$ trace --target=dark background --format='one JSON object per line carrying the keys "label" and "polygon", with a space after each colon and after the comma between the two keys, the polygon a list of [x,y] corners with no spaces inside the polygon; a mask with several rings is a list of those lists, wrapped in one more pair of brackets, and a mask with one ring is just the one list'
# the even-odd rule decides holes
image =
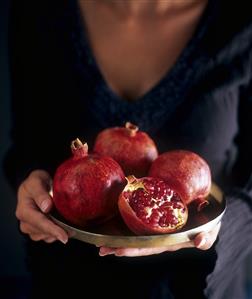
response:
{"label": "dark background", "polygon": [[[15,216],[15,212],[16,198],[9,187],[4,177],[1,163],[0,165],[0,250],[0,299],[23,299],[27,298],[27,293],[29,289],[30,278],[25,263],[25,252],[23,246],[23,240],[18,230],[18,225]],[[9,79],[8,60],[8,47],[7,42],[8,16],[9,0],[0,0],[0,164],[1,162],[10,142],[9,138],[10,132],[10,100],[11,92]],[[252,261],[251,257],[247,262],[248,272],[248,289],[250,292],[252,281]],[[252,293],[248,298],[252,299]],[[244,298],[236,298],[240,299]]]}
{"label": "dark background", "polygon": [[10,88],[8,66],[7,28],[8,22],[8,12],[9,0],[0,0],[0,164],[1,162],[0,171],[0,299],[17,299],[25,298],[26,291],[29,284],[29,276],[25,266],[25,253],[23,247],[23,240],[18,231],[18,226],[15,217],[15,209],[16,199],[5,179],[2,169],[2,160],[5,152],[9,145],[10,123]]}

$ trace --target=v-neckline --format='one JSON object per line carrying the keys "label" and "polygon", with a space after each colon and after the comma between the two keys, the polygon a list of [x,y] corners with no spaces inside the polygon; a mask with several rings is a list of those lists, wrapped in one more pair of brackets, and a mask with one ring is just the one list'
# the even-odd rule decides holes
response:
{"label": "v-neckline", "polygon": [[[98,94],[103,96],[92,96],[92,101],[91,105],[95,115],[103,127],[110,126],[130,120],[136,123],[144,129],[156,131],[183,101],[194,78],[198,76],[197,67],[206,61],[208,58],[200,45],[208,28],[208,25],[213,16],[216,3],[216,0],[208,0],[208,3],[198,23],[197,27],[192,36],[172,67],[169,70],[154,86],[136,100],[128,101],[119,96],[110,88],[101,72],[91,49],[85,30],[79,5],[78,0],[71,1],[71,5],[70,22],[72,26],[70,37],[74,43],[78,59],[78,67],[85,78],[90,80],[90,85],[93,89],[93,93]],[[142,111],[145,111],[145,115],[143,115]]]}
{"label": "v-neckline", "polygon": [[161,76],[157,82],[137,98],[130,100],[125,99],[113,90],[103,74],[95,56],[93,52],[86,32],[84,18],[81,12],[81,9],[78,0],[75,0],[77,19],[78,25],[80,29],[81,41],[88,57],[88,61],[93,68],[97,76],[100,80],[104,86],[106,90],[110,93],[113,98],[123,102],[132,103],[142,101],[155,91],[155,90],[160,88],[166,80],[168,80],[173,77],[176,73],[179,67],[189,56],[191,52],[196,46],[195,41],[200,40],[200,38],[203,34],[204,30],[204,25],[208,16],[208,13],[211,0],[209,0],[199,20],[196,28],[178,57],[173,65]]}

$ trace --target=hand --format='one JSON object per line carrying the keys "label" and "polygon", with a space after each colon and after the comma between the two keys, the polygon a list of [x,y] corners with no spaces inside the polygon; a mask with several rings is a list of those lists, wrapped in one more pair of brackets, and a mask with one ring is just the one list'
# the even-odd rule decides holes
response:
{"label": "hand", "polygon": [[51,187],[51,180],[50,176],[46,171],[40,170],[34,170],[29,176],[20,186],[18,190],[18,200],[16,210],[16,216],[20,221],[20,228],[21,232],[29,235],[32,240],[37,241],[43,240],[48,243],[51,243],[58,240],[65,244],[68,240],[68,234],[61,228],[52,222],[46,215],[52,208],[53,204],[51,196],[49,194]]}
{"label": "hand", "polygon": [[201,233],[197,235],[196,236],[193,240],[176,245],[172,245],[167,247],[149,248],[119,248],[101,247],[99,253],[100,256],[104,256],[106,255],[113,254],[116,256],[125,256],[129,257],[144,256],[150,255],[157,254],[167,251],[175,251],[184,248],[188,248],[195,247],[202,250],[206,250],[208,249],[213,245],[217,238],[219,230],[220,230],[221,223],[220,223],[216,225],[216,226],[213,230],[207,233]]}

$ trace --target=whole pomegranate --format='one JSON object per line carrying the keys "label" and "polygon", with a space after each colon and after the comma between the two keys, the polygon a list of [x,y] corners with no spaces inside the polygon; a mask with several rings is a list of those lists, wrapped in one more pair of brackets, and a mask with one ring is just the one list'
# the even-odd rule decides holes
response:
{"label": "whole pomegranate", "polygon": [[186,224],[188,216],[188,210],[181,197],[164,181],[156,178],[146,177],[140,178],[138,179],[133,176],[129,176],[127,179],[128,183],[120,195],[118,203],[120,213],[125,223],[135,234],[140,235],[171,233],[177,231]]}
{"label": "whole pomegranate", "polygon": [[185,201],[187,205],[188,204],[195,200],[198,201],[198,209],[201,209],[207,202],[205,198],[210,192],[211,184],[211,174],[210,169],[206,161],[197,154],[193,152],[184,150],[174,150],[162,154],[153,162],[149,172],[149,176],[160,178],[169,183],[169,186],[175,190],[176,190]]}
{"label": "whole pomegranate", "polygon": [[126,175],[130,175],[133,174],[140,177],[146,175],[150,167],[153,160],[157,158],[158,154],[157,148],[153,140],[144,132],[140,131],[136,125],[127,122],[124,127],[115,127],[106,129],[99,133],[96,139],[94,147],[94,152],[103,155],[109,156],[116,160],[120,164]]}
{"label": "whole pomegranate", "polygon": [[57,169],[53,179],[53,201],[58,212],[67,220],[73,224],[81,227],[100,223],[114,216],[118,209],[117,203],[119,195],[123,188],[125,180],[124,174],[120,166],[111,157],[101,156],[94,154],[88,155],[88,144],[83,144],[77,139],[72,142],[71,147],[73,155],[71,158],[63,162]]}

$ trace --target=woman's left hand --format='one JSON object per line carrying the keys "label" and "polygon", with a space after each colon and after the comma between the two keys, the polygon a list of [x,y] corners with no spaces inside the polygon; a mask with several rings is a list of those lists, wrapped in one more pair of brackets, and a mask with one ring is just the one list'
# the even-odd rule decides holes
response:
{"label": "woman's left hand", "polygon": [[221,223],[220,223],[215,226],[215,228],[209,232],[199,233],[193,240],[175,245],[171,245],[166,247],[144,248],[118,248],[104,247],[100,247],[99,255],[104,256],[112,254],[119,257],[122,256],[133,257],[142,256],[146,256],[150,255],[157,254],[167,251],[175,251],[180,249],[189,248],[195,247],[202,250],[207,250],[213,245],[216,240],[220,229]]}

